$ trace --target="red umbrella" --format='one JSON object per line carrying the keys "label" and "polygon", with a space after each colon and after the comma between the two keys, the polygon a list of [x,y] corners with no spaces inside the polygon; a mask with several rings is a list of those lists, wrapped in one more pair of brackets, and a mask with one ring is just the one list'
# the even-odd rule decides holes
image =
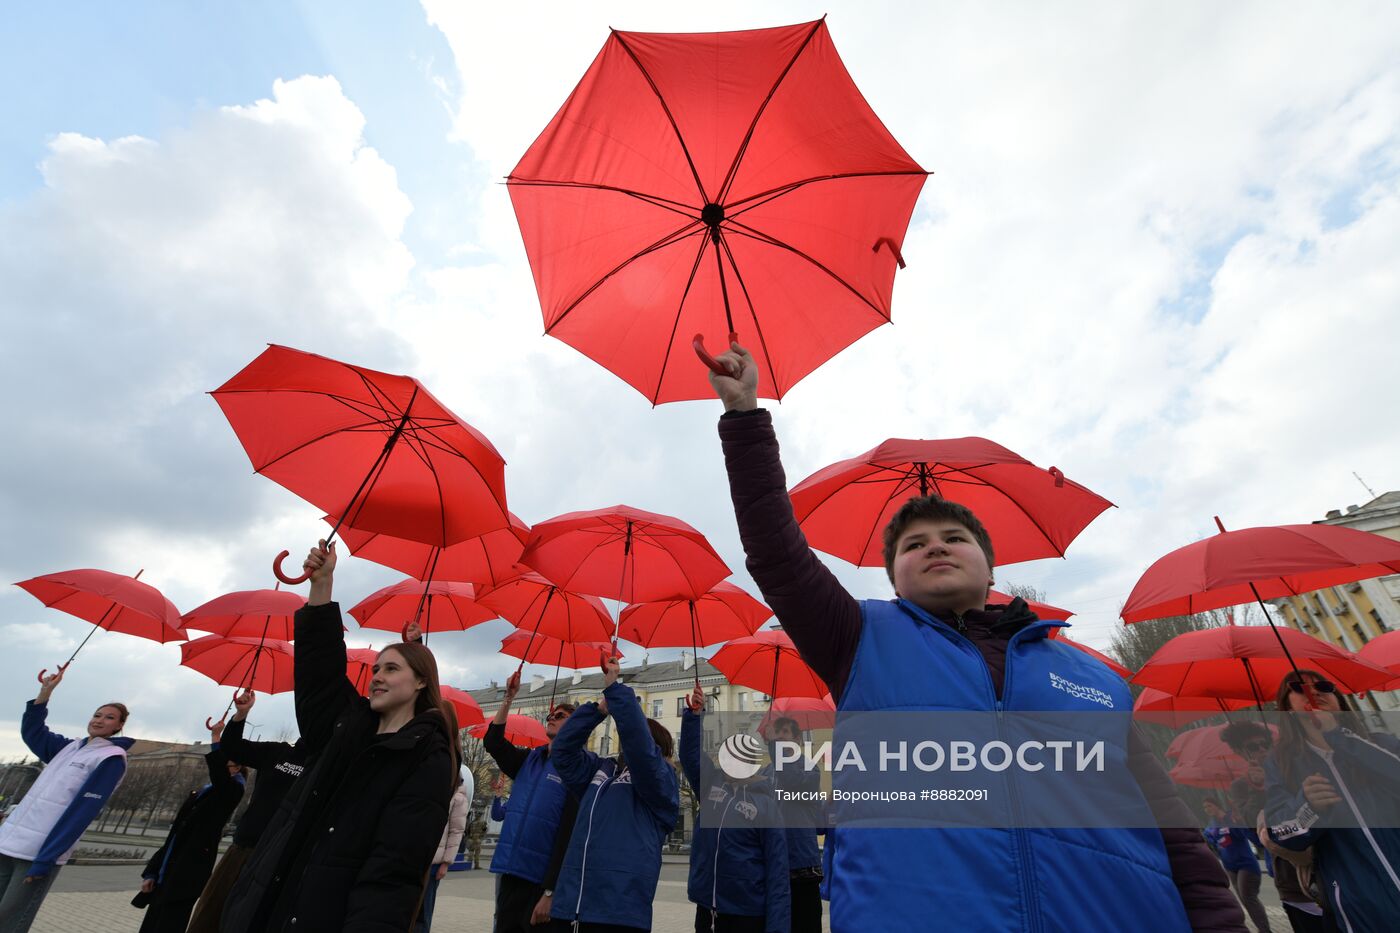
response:
{"label": "red umbrella", "polygon": [[[1030,611],[1041,621],[1064,621],[1074,615],[1073,611],[1059,608],[1046,603],[1030,600],[1025,600]],[[990,589],[986,601],[988,606],[1001,605],[1009,605],[1015,597],[1001,592],[995,589]],[[1051,629],[1048,637],[1054,638],[1059,636],[1061,629],[1057,627]]]}
{"label": "red umbrella", "polygon": [[[1229,786],[1235,780],[1244,776],[1249,764],[1228,746],[1221,737],[1221,731],[1226,727],[1216,725],[1190,730],[1177,735],[1166,751],[1166,756],[1177,763],[1168,774],[1174,782],[1190,786],[1221,789]],[[1274,724],[1266,724],[1276,739],[1278,730]]]}
{"label": "red umbrella", "polygon": [[377,661],[379,651],[372,648],[347,648],[347,677],[360,695],[368,696],[369,685],[373,675],[373,666]]}
{"label": "red umbrella", "polygon": [[459,728],[467,728],[485,722],[485,716],[478,702],[468,692],[446,685],[441,685],[440,690],[443,699],[452,705],[457,716]]}
{"label": "red umbrella", "polygon": [[906,227],[926,175],[882,125],[847,74],[822,21],[785,27],[710,34],[663,34],[614,31],[572,95],[513,170],[507,181],[540,297],[546,333],[564,341],[619,376],[655,403],[712,396],[702,368],[683,365],[698,334],[741,334],[760,366],[760,392],[777,398],[812,370],[874,327],[889,321],[891,290]]}
{"label": "red umbrella", "polygon": [[1134,683],[1176,695],[1248,700],[1256,704],[1271,700],[1283,677],[1295,669],[1294,662],[1320,672],[1344,691],[1357,692],[1376,688],[1394,677],[1386,671],[1359,659],[1346,650],[1292,629],[1272,630],[1262,626],[1227,626],[1184,633],[1174,637],[1157,650],[1132,679]]}
{"label": "red umbrella", "polygon": [[552,638],[575,642],[607,642],[613,636],[613,623],[601,601],[596,597],[573,593],[556,586],[536,573],[526,572],[488,590],[483,590],[478,599],[480,605],[506,619],[520,629]]}
{"label": "red umbrella", "polygon": [[[544,725],[537,720],[524,715],[508,714],[504,728],[506,740],[515,745],[525,747],[541,747],[549,744]],[[490,723],[482,722],[467,729],[468,733],[479,739],[484,737]]]}
{"label": "red umbrella", "polygon": [[995,546],[998,566],[1047,557],[1062,557],[1071,541],[1112,503],[1066,477],[1056,468],[1042,469],[1002,446],[983,438],[969,437],[945,440],[890,439],[862,455],[830,465],[799,483],[790,493],[795,514],[810,545],[859,566],[884,566],[882,533],[892,517],[908,499],[933,493],[970,508],[985,526]]}
{"label": "red umbrella", "polygon": [[1055,641],[1073,648],[1101,662],[1116,674],[1125,680],[1131,679],[1133,675],[1132,671],[1125,667],[1121,663],[1089,646],[1074,640],[1066,636],[1059,636]]}
{"label": "red umbrella", "polygon": [[516,629],[502,640],[500,651],[505,654],[532,663],[553,664],[558,668],[581,670],[596,667],[604,653],[619,657],[623,655],[609,642],[570,642]]}
{"label": "red umbrella", "polygon": [[[489,585],[498,583],[515,573],[514,566],[519,559],[530,531],[529,527],[512,513],[508,513],[509,526],[443,548],[439,546],[343,526],[339,533],[354,556],[390,567],[418,580],[441,580]],[[327,514],[323,519],[334,526],[336,518]]]}
{"label": "red umbrella", "polygon": [[521,562],[563,588],[628,603],[687,596],[699,597],[731,572],[700,532],[679,519],[620,505],[608,509],[569,513],[535,524]]}
{"label": "red umbrella", "polygon": [[[339,519],[326,540],[333,539],[340,524],[446,547],[507,525],[503,458],[485,437],[446,408],[414,378],[384,373],[273,345],[212,394],[237,434],[255,469]],[[279,570],[284,553],[273,563],[279,579],[292,584],[306,578],[289,578]]]}
{"label": "red umbrella", "polygon": [[1121,612],[1125,624],[1169,616],[1193,614],[1219,608],[1289,596],[1400,571],[1400,541],[1353,529],[1323,524],[1270,526],[1225,532],[1217,517],[1220,533],[1175,550],[1156,561],[1139,579]]}
{"label": "red umbrella", "polygon": [[406,579],[373,593],[348,611],[363,627],[403,633],[411,621],[418,621],[425,635],[435,631],[462,631],[497,617],[494,612],[478,604],[473,584],[442,581],[425,583],[412,579]]}
{"label": "red umbrella", "polygon": [[830,694],[830,689],[801,658],[788,635],[778,630],[762,630],[752,635],[732,640],[717,652],[710,660],[711,665],[720,670],[731,683],[765,691],[769,697],[803,697],[820,698]]}
{"label": "red umbrella", "polygon": [[[133,577],[97,569],[78,569],[49,574],[16,583],[48,607],[57,609],[89,622],[95,626],[58,670],[64,671],[99,628],[145,638],[162,643],[187,640],[188,636],[181,623],[179,610],[155,588],[139,580],[142,570]],[[38,675],[42,683],[47,668]]]}
{"label": "red umbrella", "polygon": [[1357,657],[1369,663],[1386,669],[1396,676],[1397,680],[1376,689],[1383,690],[1400,689],[1400,631],[1389,631],[1371,640],[1357,652]]}
{"label": "red umbrella", "polygon": [[293,662],[293,646],[285,640],[273,639],[261,640],[257,637],[206,635],[181,645],[182,665],[205,675],[219,684],[271,694],[291,691],[294,685]]}
{"label": "red umbrella", "polygon": [[184,615],[181,620],[185,627],[227,637],[246,637],[290,641],[294,636],[294,613],[306,603],[305,598],[294,592],[264,589],[231,592],[215,598]]}
{"label": "red umbrella", "polygon": [[768,736],[770,730],[778,718],[793,718],[801,731],[809,731],[835,728],[836,708],[831,696],[828,694],[823,698],[800,697],[780,697],[773,700],[759,728],[760,735]]}
{"label": "red umbrella", "polygon": [[619,625],[620,637],[649,648],[678,647],[698,648],[753,634],[773,614],[772,610],[732,583],[719,582],[699,598],[677,598],[632,604],[622,612]]}
{"label": "red umbrella", "polygon": [[1253,700],[1212,697],[1178,697],[1153,688],[1144,688],[1133,705],[1133,717],[1175,729],[1207,717],[1246,708],[1254,704]]}

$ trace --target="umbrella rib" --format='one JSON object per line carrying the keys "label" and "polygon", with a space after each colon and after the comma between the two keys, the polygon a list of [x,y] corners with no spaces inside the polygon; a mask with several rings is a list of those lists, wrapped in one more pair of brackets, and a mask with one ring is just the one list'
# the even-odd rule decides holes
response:
{"label": "umbrella rib", "polygon": [[[879,517],[883,514],[886,507],[906,488],[913,488],[911,478],[905,475],[902,480],[892,484],[892,488],[885,501],[884,505],[875,516],[875,520],[871,523],[869,532],[867,533],[865,543],[858,554],[864,555],[875,535]],[[909,486],[902,485],[909,482]]]}
{"label": "umbrella rib", "polygon": [[701,236],[700,241],[700,246],[684,289],[678,303],[671,333],[666,345],[665,353],[652,397],[653,403],[659,397],[673,347],[686,300],[693,285],[709,241],[709,237]]}
{"label": "umbrella rib", "polygon": [[747,212],[793,191],[808,185],[828,181],[874,177],[927,177],[928,171],[879,171],[847,172],[816,176],[792,182],[754,194],[726,206],[726,217],[731,218]]}
{"label": "umbrella rib", "polygon": [[557,187],[607,191],[623,194],[672,212],[693,218],[698,210],[693,206],[669,199],[612,185],[574,181],[526,179],[508,176],[506,182],[507,186],[522,187]]}
{"label": "umbrella rib", "polygon": [[780,86],[823,24],[824,20],[817,20],[776,79],[758,108],[727,172],[716,200],[722,203],[730,188],[744,156],[756,130],[758,123]]}
{"label": "umbrella rib", "polygon": [[574,310],[609,279],[620,272],[629,265],[649,254],[674,244],[688,236],[701,225],[700,219],[692,219],[688,224],[664,236],[623,261],[602,276],[557,315],[553,321],[549,323],[545,330],[546,335],[550,333]]}
{"label": "umbrella rib", "polygon": [[372,422],[346,427],[338,427],[324,432],[299,443],[259,466],[255,467],[256,472],[260,473],[284,459],[311,446],[338,434],[359,431],[370,427],[379,422]]}
{"label": "umbrella rib", "polygon": [[725,224],[731,224],[730,230],[758,241],[793,253],[820,270],[849,291],[862,302],[871,308],[886,323],[890,322],[890,316],[874,304],[865,296],[836,273],[816,259],[805,252],[743,223],[726,218]]}
{"label": "umbrella rib", "polygon": [[620,32],[614,31],[612,35],[631,59],[653,92],[675,134],[700,195],[703,203],[710,202],[691,155],[675,119],[654,80]]}
{"label": "umbrella rib", "polygon": [[1005,497],[1010,502],[1014,503],[1018,509],[1053,548],[1060,557],[1064,558],[1065,552],[1050,536],[1039,520],[1034,516],[1016,499],[993,482],[983,479],[985,485]]}
{"label": "umbrella rib", "polygon": [[719,242],[728,258],[736,279],[747,303],[751,317],[763,351],[764,358],[768,368],[770,379],[780,399],[782,394],[769,350],[749,292],[743,279],[723,231],[719,230]]}

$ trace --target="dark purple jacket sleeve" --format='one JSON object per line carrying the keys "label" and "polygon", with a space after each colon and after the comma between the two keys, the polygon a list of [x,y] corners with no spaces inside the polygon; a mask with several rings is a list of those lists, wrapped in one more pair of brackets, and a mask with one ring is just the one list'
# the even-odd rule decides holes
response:
{"label": "dark purple jacket sleeve", "polygon": [[793,513],[770,413],[761,409],[751,412],[727,414],[720,419],[719,429],[736,517],[748,569],[766,601],[808,665],[825,681],[838,701],[848,677],[861,632],[862,619],[859,604],[810,550]]}
{"label": "dark purple jacket sleeve", "polygon": [[1243,912],[1229,885],[1227,876],[1196,826],[1196,820],[1178,794],[1167,773],[1134,725],[1129,735],[1128,765],[1154,815],[1165,846],[1173,876],[1192,928],[1197,933],[1243,933],[1247,930]]}

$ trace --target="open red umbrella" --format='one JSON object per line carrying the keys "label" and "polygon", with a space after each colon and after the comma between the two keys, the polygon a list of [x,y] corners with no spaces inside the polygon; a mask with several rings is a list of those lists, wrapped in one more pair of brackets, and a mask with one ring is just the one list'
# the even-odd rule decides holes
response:
{"label": "open red umbrella", "polygon": [[431,632],[462,631],[497,617],[495,613],[479,604],[473,584],[444,581],[425,583],[412,579],[406,579],[374,592],[348,611],[363,627],[403,633],[410,622],[417,620],[425,636]]}
{"label": "open red umbrella", "polygon": [[1356,653],[1359,658],[1369,663],[1385,669],[1392,673],[1397,679],[1388,684],[1375,689],[1383,690],[1400,689],[1400,631],[1388,631],[1371,640]]}
{"label": "open red umbrella", "polygon": [[846,72],[822,21],[778,28],[703,34],[613,32],[574,92],[509,175],[508,183],[544,314],[545,331],[600,363],[656,403],[712,396],[702,368],[686,362],[699,334],[741,336],[759,363],[761,394],[778,398],[812,370],[871,329],[890,320],[891,288],[907,225],[926,175],[879,121]]}
{"label": "open red umbrella", "polygon": [[516,629],[503,639],[500,650],[504,654],[537,664],[552,664],[559,668],[581,670],[597,667],[604,653],[619,657],[623,656],[609,641],[587,642],[571,642]]}
{"label": "open red umbrella", "polygon": [[504,618],[522,630],[565,641],[605,643],[612,638],[615,626],[600,599],[568,591],[551,583],[539,574],[525,572],[480,593],[478,600],[480,605]]}
{"label": "open red umbrella", "polygon": [[[1167,758],[1177,763],[1168,774],[1175,783],[1196,787],[1223,789],[1245,774],[1249,766],[1247,762],[1230,748],[1220,736],[1226,726],[1216,725],[1189,730],[1176,736],[1166,751]],[[1275,724],[1265,724],[1277,740],[1278,728]]]}
{"label": "open red umbrella", "polygon": [[564,589],[630,603],[686,596],[698,598],[731,572],[701,533],[677,518],[621,505],[605,509],[569,513],[535,524],[521,562]]}
{"label": "open red umbrella", "polygon": [[207,676],[219,684],[271,694],[291,691],[294,685],[294,664],[292,643],[278,639],[261,640],[257,637],[206,635],[181,645],[181,664]]}
{"label": "open red umbrella", "polygon": [[[1049,604],[1032,600],[1025,600],[1030,611],[1041,621],[1064,621],[1074,615],[1073,611],[1059,608]],[[1009,605],[1015,597],[993,589],[988,591],[987,602],[988,606]],[[1061,629],[1057,627],[1050,630],[1048,637],[1054,638],[1059,636]]]}
{"label": "open red umbrella", "polygon": [[[212,394],[238,436],[255,470],[338,518],[328,542],[342,524],[444,547],[507,526],[503,459],[486,437],[456,416],[414,378],[383,373],[274,344]],[[279,579],[292,584],[306,578],[289,578],[279,569],[284,551],[273,564]]]}
{"label": "open red umbrella", "polygon": [[699,598],[678,598],[637,603],[628,606],[621,614],[619,632],[620,637],[649,648],[678,647],[698,648],[753,634],[773,614],[771,609],[734,584],[722,580]]}
{"label": "open red umbrella", "polygon": [[[39,576],[15,584],[31,594],[49,608],[55,608],[89,622],[95,626],[58,670],[64,671],[99,628],[145,638],[162,643],[188,640],[188,635],[181,623],[179,610],[159,590],[139,580],[142,570],[134,577],[96,569],[76,569]],[[38,674],[42,683],[47,668]]]}
{"label": "open red umbrella", "polygon": [[731,640],[710,659],[711,665],[720,670],[731,683],[763,691],[770,697],[809,697],[818,699],[830,694],[830,689],[801,658],[789,636],[779,630],[762,630],[748,636]]}
{"label": "open red umbrella", "polygon": [[[541,747],[549,744],[544,725],[531,717],[515,714],[508,714],[504,728],[506,740],[512,744],[524,747]],[[483,738],[489,725],[487,721],[467,728],[468,733],[479,739]]]}
{"label": "open red umbrella", "polygon": [[294,638],[294,615],[307,601],[298,593],[278,590],[260,589],[225,593],[184,614],[181,621],[186,628],[228,637],[247,637],[289,641]]}
{"label": "open red umbrella", "polygon": [[485,716],[478,702],[466,691],[446,685],[441,685],[440,690],[443,699],[452,705],[457,717],[459,728],[468,728],[485,722]]}
{"label": "open red umbrella", "polygon": [[1135,585],[1121,612],[1124,623],[1188,614],[1276,598],[1294,596],[1322,588],[1400,572],[1400,541],[1349,528],[1322,524],[1269,526],[1226,531],[1216,518],[1220,532],[1169,553],[1152,564]]}
{"label": "open red umbrella", "polygon": [[1132,679],[1134,683],[1176,695],[1247,700],[1255,704],[1271,701],[1283,678],[1298,666],[1317,670],[1344,691],[1355,692],[1374,689],[1393,678],[1387,671],[1355,657],[1351,652],[1293,629],[1272,629],[1262,626],[1228,626],[1184,633],[1172,638],[1153,654]]}
{"label": "open red umbrella", "polygon": [[859,456],[827,466],[795,486],[790,493],[795,514],[811,546],[860,566],[884,566],[882,532],[903,503],[917,496],[933,494],[966,506],[977,515],[993,541],[998,566],[1047,557],[1062,557],[1072,540],[1112,503],[1065,477],[1057,468],[1041,469],[1012,451],[982,437],[939,440],[890,439]]}
{"label": "open red umbrella", "polygon": [[1215,697],[1188,697],[1176,696],[1154,688],[1144,688],[1134,702],[1133,717],[1175,729],[1202,719],[1246,708],[1255,704],[1252,699],[1235,699]]}
{"label": "open red umbrella", "polygon": [[[440,580],[487,585],[494,585],[512,576],[530,531],[530,527],[512,513],[508,513],[509,525],[444,548],[418,541],[365,531],[349,526],[341,526],[340,535],[354,556],[372,561],[399,571],[417,580]],[[334,526],[336,518],[327,514],[323,519]]]}
{"label": "open red umbrella", "polygon": [[347,677],[360,695],[368,696],[369,685],[373,675],[373,666],[377,661],[379,650],[372,648],[347,648]]}
{"label": "open red umbrella", "polygon": [[793,719],[802,731],[834,729],[836,717],[836,708],[831,696],[827,694],[824,698],[798,697],[781,697],[774,699],[758,730],[761,735],[768,736],[773,725],[778,719],[786,718]]}

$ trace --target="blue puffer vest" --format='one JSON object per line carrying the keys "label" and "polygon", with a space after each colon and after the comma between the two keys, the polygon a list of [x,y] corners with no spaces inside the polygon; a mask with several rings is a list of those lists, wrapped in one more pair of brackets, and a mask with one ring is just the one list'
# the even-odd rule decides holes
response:
{"label": "blue puffer vest", "polygon": [[514,780],[511,795],[506,804],[506,814],[497,846],[489,868],[492,873],[513,875],[537,884],[542,883],[548,867],[568,791],[543,747],[532,750]]}
{"label": "blue puffer vest", "polygon": [[[1154,931],[1186,931],[1190,928],[1158,829],[879,828],[844,825],[827,836],[832,931],[850,933],[870,929],[924,931],[935,921],[940,928],[963,931],[1076,931],[1150,928]],[[1008,642],[1002,696],[998,701],[987,666],[974,643],[908,601],[862,601],[863,631],[839,707],[842,713],[882,710],[1105,712],[1105,694],[1116,713],[1127,714],[1133,701],[1127,685],[1098,661],[1045,637],[1054,623],[1034,623],[1015,633]],[[1130,717],[1122,715],[1122,744],[1107,749],[1108,768],[1125,767]],[[1127,781],[1129,800],[1106,802],[1148,809],[1135,783]]]}

